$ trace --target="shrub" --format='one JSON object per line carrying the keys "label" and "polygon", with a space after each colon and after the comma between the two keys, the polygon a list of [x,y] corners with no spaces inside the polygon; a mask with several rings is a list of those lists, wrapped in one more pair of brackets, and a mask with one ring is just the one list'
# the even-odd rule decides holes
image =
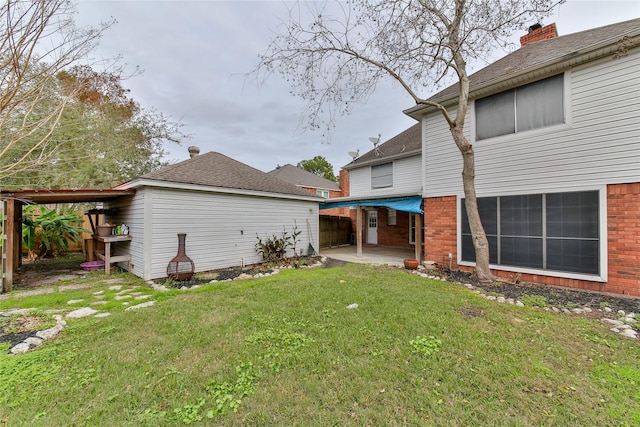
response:
{"label": "shrub", "polygon": [[70,212],[60,214],[55,211],[44,206],[27,206],[24,210],[22,234],[24,246],[29,252],[30,257],[51,257],[63,253],[69,249],[69,241],[81,241],[80,232],[90,232],[77,225],[83,223],[82,218],[74,213]]}

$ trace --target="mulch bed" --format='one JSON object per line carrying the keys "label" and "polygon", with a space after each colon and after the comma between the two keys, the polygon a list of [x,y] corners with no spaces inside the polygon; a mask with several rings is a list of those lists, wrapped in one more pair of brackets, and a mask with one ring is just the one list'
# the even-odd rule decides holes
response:
{"label": "mulch bed", "polygon": [[640,313],[640,298],[629,297],[618,295],[555,286],[530,283],[511,283],[498,281],[490,284],[479,284],[472,274],[459,271],[451,271],[447,277],[449,281],[471,284],[487,293],[497,294],[507,298],[519,299],[525,296],[540,296],[544,297],[548,306],[563,307],[588,307],[594,310],[602,309],[606,307],[611,307],[613,314],[622,309],[626,313]]}

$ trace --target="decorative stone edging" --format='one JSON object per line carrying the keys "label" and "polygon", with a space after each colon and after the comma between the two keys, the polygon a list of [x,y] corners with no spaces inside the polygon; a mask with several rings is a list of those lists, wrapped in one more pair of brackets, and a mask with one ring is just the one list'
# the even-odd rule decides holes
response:
{"label": "decorative stone edging", "polygon": [[[599,320],[605,325],[610,326],[610,331],[618,334],[623,337],[638,340],[640,336],[637,330],[631,326],[637,323],[636,318],[637,314],[633,312],[627,313],[620,309],[617,313],[618,320],[607,317],[603,317]],[[526,306],[521,301],[510,298],[499,297],[488,295],[477,289],[472,284],[464,283],[459,283],[463,286],[482,297],[488,300],[495,301],[498,303],[506,303],[522,307]],[[546,311],[552,311],[557,313],[582,315],[595,311],[589,307],[577,308],[569,309],[552,306],[542,308]],[[426,273],[422,270],[411,270],[409,273],[433,280],[446,281],[448,280]],[[597,312],[612,313],[610,308],[606,307],[602,310],[598,309]]]}

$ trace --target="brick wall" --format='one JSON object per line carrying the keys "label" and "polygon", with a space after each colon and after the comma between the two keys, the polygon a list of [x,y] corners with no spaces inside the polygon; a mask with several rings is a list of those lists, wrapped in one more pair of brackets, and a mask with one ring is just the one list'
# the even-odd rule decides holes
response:
{"label": "brick wall", "polygon": [[521,47],[526,45],[530,43],[553,38],[557,37],[558,35],[555,23],[530,31],[527,35],[520,37],[520,41]]}
{"label": "brick wall", "polygon": [[640,297],[640,183],[607,185],[608,213],[608,282],[605,286],[606,292],[621,293]]}
{"label": "brick wall", "polygon": [[339,175],[339,184],[341,191],[341,195],[338,197],[346,197],[350,195],[350,178],[349,171],[342,169],[341,168]]}
{"label": "brick wall", "polygon": [[[492,271],[496,276],[511,281],[517,279],[528,282],[634,296],[640,296],[640,183],[607,185],[608,265],[608,279],[606,283],[522,273],[518,274],[507,271]],[[456,228],[456,198],[452,196],[425,199],[424,204],[426,260],[439,263],[448,262],[448,254],[452,252],[454,268],[472,272],[472,268],[457,265],[456,253],[457,249]]]}
{"label": "brick wall", "polygon": [[414,215],[407,212],[396,211],[396,225],[388,225],[388,209],[384,208],[381,208],[377,210],[378,212],[378,244],[382,246],[405,248],[412,248],[415,246],[409,243],[409,227],[410,215]]}
{"label": "brick wall", "polygon": [[457,245],[456,234],[457,230],[456,207],[456,196],[446,196],[444,197],[428,198],[424,200],[424,224],[425,260],[435,262],[441,264],[445,262],[448,266],[449,260],[448,256],[450,252],[453,257],[453,265],[457,264]]}

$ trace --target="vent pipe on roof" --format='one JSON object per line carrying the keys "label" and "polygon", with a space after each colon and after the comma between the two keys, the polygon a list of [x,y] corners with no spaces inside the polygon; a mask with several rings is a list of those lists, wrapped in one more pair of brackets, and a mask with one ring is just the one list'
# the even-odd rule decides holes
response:
{"label": "vent pipe on roof", "polygon": [[190,158],[193,158],[199,155],[200,151],[200,148],[196,146],[191,146],[187,148],[190,155]]}

